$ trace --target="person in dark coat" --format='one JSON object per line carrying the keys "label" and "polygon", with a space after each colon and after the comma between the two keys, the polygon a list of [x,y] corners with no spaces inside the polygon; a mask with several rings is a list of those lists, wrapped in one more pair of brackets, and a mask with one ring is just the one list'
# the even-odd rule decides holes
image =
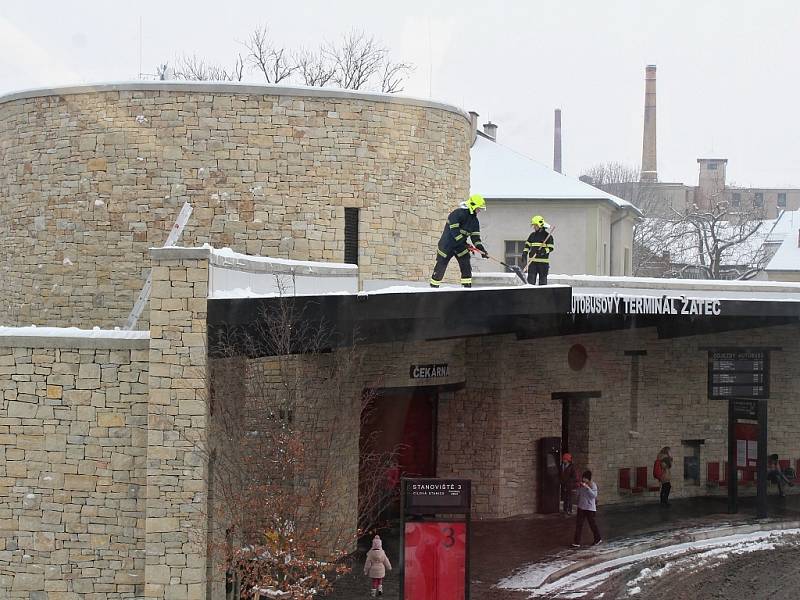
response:
{"label": "person in dark coat", "polygon": [[768,481],[777,485],[780,497],[785,497],[784,485],[787,485],[791,487],[794,485],[785,475],[780,468],[778,454],[772,454],[768,456],[767,469],[767,479]]}
{"label": "person in dark coat", "polygon": [[551,233],[547,231],[545,222],[543,216],[535,215],[531,220],[533,231],[529,236],[526,242],[522,255],[523,262],[528,267],[528,283],[534,285],[538,282],[539,285],[547,285],[547,278],[549,270],[549,256],[554,250],[554,239]]}
{"label": "person in dark coat", "polygon": [[450,259],[455,257],[458,262],[461,273],[461,283],[463,287],[472,287],[472,272],[470,260],[470,251],[467,244],[468,238],[484,259],[490,257],[481,240],[478,213],[486,208],[485,200],[481,195],[475,194],[453,211],[449,215],[437,248],[437,256],[432,276],[429,283],[431,287],[438,288],[442,281]]}

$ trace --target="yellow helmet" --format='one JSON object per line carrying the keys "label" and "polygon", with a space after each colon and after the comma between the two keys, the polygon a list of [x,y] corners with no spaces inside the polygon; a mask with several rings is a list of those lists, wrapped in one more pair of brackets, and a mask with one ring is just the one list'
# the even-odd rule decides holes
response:
{"label": "yellow helmet", "polygon": [[544,227],[545,223],[544,219],[541,215],[537,215],[532,217],[531,222],[532,225],[536,225],[540,227]]}
{"label": "yellow helmet", "polygon": [[467,202],[467,206],[470,213],[474,213],[478,209],[486,209],[486,204],[485,200],[483,196],[479,194],[474,194],[469,197]]}

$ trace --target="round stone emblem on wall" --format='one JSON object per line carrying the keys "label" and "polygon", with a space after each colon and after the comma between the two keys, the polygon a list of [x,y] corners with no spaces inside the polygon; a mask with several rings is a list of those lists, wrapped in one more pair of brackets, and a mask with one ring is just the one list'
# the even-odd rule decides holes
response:
{"label": "round stone emblem on wall", "polygon": [[587,352],[584,346],[580,344],[573,344],[568,351],[568,363],[570,368],[575,371],[578,371],[584,368],[587,360]]}

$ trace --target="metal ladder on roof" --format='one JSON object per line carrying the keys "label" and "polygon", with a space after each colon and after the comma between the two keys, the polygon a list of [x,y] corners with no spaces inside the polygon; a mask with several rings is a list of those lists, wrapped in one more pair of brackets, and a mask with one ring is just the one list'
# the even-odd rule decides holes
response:
{"label": "metal ladder on roof", "polygon": [[[152,287],[152,270],[150,270],[147,276],[143,287],[139,294],[134,306],[125,323],[124,330],[133,330],[137,323],[140,317],[145,305],[149,299]],[[164,248],[174,246],[182,233],[193,210],[189,202],[185,202],[181,209],[175,222],[163,246]]]}

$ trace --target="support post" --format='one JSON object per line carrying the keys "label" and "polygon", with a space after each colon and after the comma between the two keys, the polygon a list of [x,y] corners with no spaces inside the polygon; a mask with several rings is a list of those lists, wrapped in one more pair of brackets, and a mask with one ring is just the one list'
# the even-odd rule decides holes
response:
{"label": "support post", "polygon": [[757,402],[758,408],[758,437],[757,460],[757,518],[767,518],[767,441],[768,437],[767,422],[768,417],[766,400],[761,400]]}
{"label": "support post", "polygon": [[736,425],[736,416],[733,399],[728,399],[728,471],[727,475],[728,483],[728,514],[734,514],[738,512],[738,475],[736,462],[737,456],[736,437],[735,433]]}

